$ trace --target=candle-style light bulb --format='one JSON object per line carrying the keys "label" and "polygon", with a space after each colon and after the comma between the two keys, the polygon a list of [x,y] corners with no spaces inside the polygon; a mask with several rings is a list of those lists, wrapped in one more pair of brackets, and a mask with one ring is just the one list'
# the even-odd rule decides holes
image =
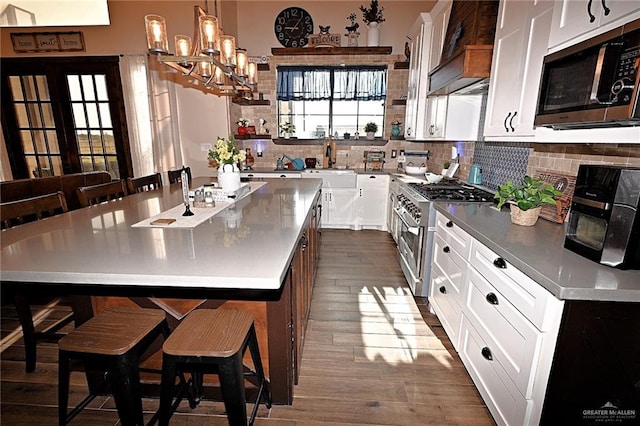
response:
{"label": "candle-style light bulb", "polygon": [[221,62],[228,66],[235,66],[236,56],[235,37],[227,35],[220,36],[221,44]]}
{"label": "candle-style light bulb", "polygon": [[258,80],[257,65],[255,62],[249,62],[248,65],[247,82],[251,84],[257,84]]}
{"label": "candle-style light bulb", "polygon": [[199,30],[201,49],[201,53],[209,55],[218,54],[220,50],[219,43],[219,30],[218,19],[214,16],[209,15],[199,16]]}
{"label": "candle-style light bulb", "polygon": [[236,73],[241,76],[247,76],[248,72],[248,57],[246,49],[238,48],[236,50]]}
{"label": "candle-style light bulb", "polygon": [[[177,35],[174,37],[175,43],[176,56],[181,56],[186,57],[191,54],[191,37],[184,35]],[[183,66],[188,62],[185,60],[180,62]]]}
{"label": "candle-style light bulb", "polygon": [[156,15],[145,15],[145,25],[148,47],[149,52],[159,54],[168,52],[168,43],[166,35],[166,23],[163,17]]}

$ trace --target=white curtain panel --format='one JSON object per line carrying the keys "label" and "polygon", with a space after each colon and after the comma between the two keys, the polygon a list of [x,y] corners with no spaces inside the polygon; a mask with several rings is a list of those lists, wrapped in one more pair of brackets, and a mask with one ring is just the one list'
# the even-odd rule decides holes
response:
{"label": "white curtain panel", "polygon": [[[182,165],[182,157],[177,116],[177,103],[175,89],[170,77],[165,75],[167,67],[162,67],[155,61],[149,61],[147,55],[125,55],[121,57],[120,65],[128,127],[134,175],[143,176],[177,168]],[[166,173],[163,179],[167,183]]]}

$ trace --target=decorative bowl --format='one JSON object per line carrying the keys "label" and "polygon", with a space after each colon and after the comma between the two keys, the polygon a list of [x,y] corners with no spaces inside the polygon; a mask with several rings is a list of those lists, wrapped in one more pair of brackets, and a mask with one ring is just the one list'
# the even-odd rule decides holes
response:
{"label": "decorative bowl", "polygon": [[438,183],[442,180],[443,176],[432,173],[425,173],[425,177],[427,181],[428,184],[433,184]]}

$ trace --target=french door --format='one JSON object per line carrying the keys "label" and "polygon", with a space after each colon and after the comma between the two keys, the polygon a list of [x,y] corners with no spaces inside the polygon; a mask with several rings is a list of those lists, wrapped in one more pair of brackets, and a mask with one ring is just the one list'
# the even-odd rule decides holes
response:
{"label": "french door", "polygon": [[115,180],[132,176],[132,168],[119,68],[119,57],[70,57],[66,58],[2,58],[0,64],[2,72],[1,86],[2,126],[14,180],[19,178],[49,176],[91,171],[108,171]]}

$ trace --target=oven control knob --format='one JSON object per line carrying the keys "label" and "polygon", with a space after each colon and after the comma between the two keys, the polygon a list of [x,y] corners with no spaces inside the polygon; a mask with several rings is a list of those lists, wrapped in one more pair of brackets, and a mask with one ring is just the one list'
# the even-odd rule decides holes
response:
{"label": "oven control knob", "polygon": [[624,90],[633,90],[634,86],[632,81],[628,78],[625,77],[614,82],[611,88],[612,95],[613,94],[617,96]]}

